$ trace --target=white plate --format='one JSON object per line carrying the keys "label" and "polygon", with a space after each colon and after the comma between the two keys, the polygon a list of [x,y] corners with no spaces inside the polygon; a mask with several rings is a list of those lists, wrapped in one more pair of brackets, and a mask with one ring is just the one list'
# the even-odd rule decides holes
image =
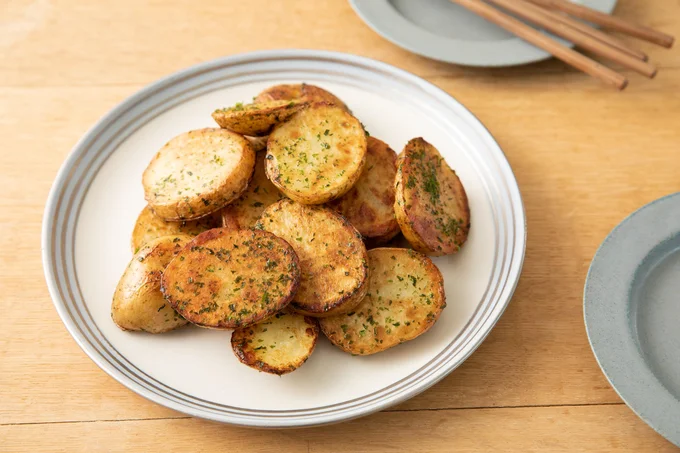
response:
{"label": "white plate", "polygon": [[[544,60],[551,57],[549,53],[528,43],[449,0],[350,0],[351,5],[360,17],[376,32],[396,45],[423,56],[441,61],[469,66],[493,67],[519,65]],[[575,2],[608,14],[612,12],[616,4],[617,0],[576,0]],[[564,45],[571,46],[569,42],[553,36],[556,40]]]}
{"label": "white plate", "polygon": [[[183,70],[147,87],[118,106],[95,125],[76,146],[59,173],[48,200],[43,224],[43,255],[46,277],[55,305],[67,328],[86,353],[105,371],[132,390],[162,405],[196,416],[240,425],[283,427],[329,423],[364,415],[404,400],[428,388],[462,363],[483,340],[508,304],[519,277],[525,249],[525,219],[520,194],[511,170],[499,146],[474,116],[440,89],[406,72],[372,60],[339,53],[291,50],[251,53],[212,61]],[[434,260],[444,274],[448,306],[435,326],[423,337],[372,357],[353,357],[338,350],[323,338],[310,360],[301,369],[282,377],[260,373],[239,363],[229,347],[230,333],[189,327],[162,336],[119,331],[110,318],[110,304],[116,283],[130,258],[129,239],[137,215],[144,205],[141,174],[155,152],[172,137],[187,130],[214,125],[210,113],[216,108],[248,100],[264,88],[276,83],[305,81],[327,88],[344,100],[372,134],[400,150],[411,137],[422,136],[435,145],[460,176],[468,193],[472,216],[471,234],[461,253]]]}

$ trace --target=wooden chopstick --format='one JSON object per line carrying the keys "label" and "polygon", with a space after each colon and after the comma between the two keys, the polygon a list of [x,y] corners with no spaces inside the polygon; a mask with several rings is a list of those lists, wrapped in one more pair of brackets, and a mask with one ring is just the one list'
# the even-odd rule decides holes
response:
{"label": "wooden chopstick", "polygon": [[521,0],[486,0],[490,3],[494,4],[536,24],[548,31],[569,41],[582,48],[648,77],[652,78],[656,75],[657,69],[649,63],[629,55],[573,28],[552,18],[544,13],[543,9],[531,3]]}
{"label": "wooden chopstick", "polygon": [[648,57],[644,52],[630,47],[624,42],[596,28],[590,26],[578,20],[572,18],[562,13],[545,8],[541,8],[543,13],[552,19],[572,27],[583,33],[601,41],[631,56],[644,61],[648,61]]}
{"label": "wooden chopstick", "polygon": [[490,21],[532,44],[543,49],[564,62],[600,80],[621,90],[627,86],[628,82],[624,76],[573,50],[559,43],[533,28],[480,0],[450,0],[455,3]]}
{"label": "wooden chopstick", "polygon": [[564,12],[592,23],[599,25],[604,29],[616,31],[648,41],[667,48],[671,48],[674,42],[674,37],[645,26],[640,25],[625,21],[621,19],[581,5],[573,3],[567,0],[529,0],[534,3]]}

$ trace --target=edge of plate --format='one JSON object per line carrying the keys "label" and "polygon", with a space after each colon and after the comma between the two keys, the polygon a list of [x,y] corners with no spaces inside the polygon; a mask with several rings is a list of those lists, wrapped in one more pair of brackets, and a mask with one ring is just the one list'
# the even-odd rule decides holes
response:
{"label": "edge of plate", "polygon": [[[478,47],[476,58],[466,60],[449,56],[443,56],[429,50],[427,45],[415,45],[399,36],[385,30],[381,26],[376,25],[375,14],[368,10],[375,7],[378,1],[388,4],[389,0],[349,0],[350,5],[356,14],[370,29],[389,42],[410,52],[436,61],[468,67],[485,68],[500,68],[526,65],[543,61],[553,58],[551,54],[524,41],[520,38],[514,37],[504,41],[474,42],[474,46],[492,47],[496,43],[502,42],[507,45],[524,47],[523,55],[513,60],[510,52],[502,52],[505,59],[480,59]],[[609,14],[613,12],[619,0],[598,0],[603,5],[591,6],[597,10]],[[470,45],[470,41],[451,39],[432,34],[432,39],[439,40],[446,40],[448,45],[454,46],[458,44]],[[573,49],[574,44],[547,32],[543,32],[560,43]],[[405,19],[401,24],[401,28],[415,29],[427,31]],[[364,5],[370,5],[368,9]]]}
{"label": "edge of plate", "polygon": [[[335,423],[367,415],[404,401],[422,392],[441,380],[462,363],[476,350],[490,332],[508,305],[519,281],[526,251],[526,214],[518,184],[505,155],[485,126],[466,108],[446,92],[427,81],[406,71],[372,59],[339,52],[287,49],[282,50],[251,52],[224,57],[194,65],[164,77],[146,86],[120,103],[95,123],[76,144],[58,172],[49,194],[44,212],[41,237],[42,243],[41,250],[45,276],[49,292],[58,313],[70,334],[85,353],[104,371],[126,387],[146,398],[168,408],[194,416],[242,426],[273,428],[312,426]],[[59,293],[55,277],[50,270],[51,260],[50,250],[54,216],[57,210],[57,197],[80,159],[78,152],[96,131],[105,127],[115,117],[156,90],[188,76],[221,65],[238,62],[250,58],[294,58],[329,59],[362,65],[403,78],[423,89],[434,91],[441,97],[453,102],[469,116],[473,125],[481,128],[494,144],[499,157],[498,164],[511,185],[509,196],[512,202],[510,210],[515,218],[513,224],[518,230],[512,239],[516,250],[511,259],[507,283],[502,289],[503,295],[481,321],[477,332],[456,364],[446,360],[435,374],[419,380],[395,397],[384,396],[367,407],[349,412],[345,410],[301,422],[279,418],[253,422],[233,421],[229,415],[216,415],[212,412],[196,410],[144,389],[115,369],[94,349],[85,338],[81,338]]]}
{"label": "edge of plate", "polygon": [[[591,313],[592,309],[588,306],[593,304],[588,299],[588,289],[593,281],[596,261],[601,253],[608,245],[616,233],[642,213],[660,203],[676,198],[680,198],[680,191],[661,197],[646,204],[629,214],[610,231],[599,246],[590,264],[584,285],[583,300],[583,313],[585,328],[591,350],[603,374],[616,393],[633,412],[657,433],[676,446],[680,446],[680,436],[676,433],[670,433],[656,423],[649,415],[648,406],[636,398],[631,398],[626,391],[622,391],[622,386],[627,386],[631,379],[625,376],[615,375],[610,371],[612,353],[603,353],[594,337],[594,329],[598,329],[594,325]],[[629,355],[634,358],[629,360],[637,361],[638,350]],[[657,389],[667,391],[659,381]],[[680,401],[677,405],[677,412],[680,413]]]}

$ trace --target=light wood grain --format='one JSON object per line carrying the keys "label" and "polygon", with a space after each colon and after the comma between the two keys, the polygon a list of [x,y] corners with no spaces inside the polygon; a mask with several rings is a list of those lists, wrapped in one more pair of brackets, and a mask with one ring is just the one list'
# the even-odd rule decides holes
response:
{"label": "light wood grain", "polygon": [[[666,193],[680,190],[680,162],[673,157],[680,135],[673,115],[660,116],[659,111],[680,111],[680,99],[664,91],[677,92],[679,71],[673,71],[654,82],[646,82],[625,96],[592,88],[565,97],[521,78],[506,80],[491,91],[484,81],[438,78],[433,81],[459,98],[490,128],[508,155],[520,183],[527,209],[529,240],[524,274],[513,302],[489,338],[466,364],[431,390],[405,404],[404,408],[506,406],[546,404],[574,404],[619,401],[601,374],[589,350],[582,322],[581,292],[587,266],[599,242],[620,219],[639,206]],[[10,192],[2,202],[16,207],[16,221],[3,224],[2,250],[19,250],[24,257],[20,267],[10,265],[11,255],[3,255],[4,268],[2,284],[22,291],[23,311],[12,310],[18,299],[2,299],[9,317],[0,318],[0,326],[14,338],[13,347],[4,353],[7,372],[0,373],[0,390],[14,388],[4,399],[2,422],[80,420],[140,417],[151,409],[154,415],[169,414],[126,390],[95,367],[76,346],[58,320],[42,282],[38,246],[42,206],[53,176],[69,148],[96,118],[137,87],[5,89],[0,92],[14,113],[0,119],[0,135],[14,138],[12,131],[38,117],[49,134],[49,152],[40,151],[47,143],[36,141],[32,132],[23,133],[8,144],[10,149],[24,149],[25,153],[3,153],[0,160]],[[623,118],[655,118],[653,146],[650,146],[650,124],[637,121],[620,128],[608,118],[615,112]],[[21,190],[26,174],[37,174],[37,184]],[[36,344],[57,353],[34,359]],[[499,96],[508,99],[500,112],[493,99]],[[63,387],[63,391],[56,395],[47,382]],[[512,97],[519,89],[527,94],[522,98]],[[27,323],[43,326],[39,329],[27,329]],[[97,97],[100,106],[88,100]],[[60,109],[72,112],[67,118]]]}
{"label": "light wood grain", "polygon": [[608,453],[613,451],[634,453],[645,452],[664,453],[677,451],[674,447],[643,424],[624,406],[557,407],[524,409],[483,409],[381,413],[340,425],[299,430],[269,431],[231,427],[194,419],[103,422],[63,424],[0,426],[0,452],[17,452],[39,439],[45,439],[31,452],[97,452],[162,451],[167,453],[193,451],[231,451],[305,453],[321,453],[342,452],[362,453],[378,451],[438,453],[516,451],[527,453],[573,453],[577,452]]}
{"label": "light wood grain", "polygon": [[[21,0],[0,11],[0,188],[0,290],[0,426],[0,451],[102,451],[187,450],[187,445],[206,451],[268,451],[273,444],[280,451],[390,451],[401,444],[412,451],[669,451],[670,446],[622,404],[597,367],[584,333],[581,293],[588,265],[602,238],[626,215],[646,202],[680,189],[678,146],[680,142],[680,56],[649,44],[639,46],[663,69],[654,81],[628,73],[635,82],[625,94],[612,92],[554,61],[517,68],[489,70],[459,68],[413,56],[378,37],[355,16],[346,1],[227,1],[210,3],[169,0],[162,2],[77,2],[73,0]],[[145,84],[172,71],[217,56],[250,50],[312,46],[369,55],[420,74],[455,96],[485,123],[507,154],[522,190],[528,218],[528,249],[523,275],[512,303],[486,341],[465,364],[432,389],[393,410],[351,423],[314,430],[274,432],[243,430],[190,419],[142,399],[110,378],[90,361],[65,331],[47,294],[40,259],[40,226],[45,200],[55,174],[71,147],[101,115]],[[676,34],[680,28],[680,3],[621,0],[616,13]],[[583,407],[536,407],[587,404]]]}
{"label": "light wood grain", "polygon": [[619,17],[601,12],[584,5],[577,4],[567,0],[530,0],[538,4],[558,10],[600,26],[604,29],[615,31],[646,40],[667,48],[671,48],[675,40],[674,36],[672,36],[644,25],[623,20]]}
{"label": "light wood grain", "polygon": [[[279,48],[310,48],[341,51],[373,57],[426,77],[443,75],[483,77],[506,72],[506,69],[482,71],[439,63],[410,53],[388,42],[375,33],[354,14],[348,2],[343,0],[285,1],[262,0],[201,2],[187,0],[107,2],[104,8],[100,3],[75,0],[13,0],[10,4],[17,6],[1,12],[3,21],[22,24],[16,27],[0,27],[0,54],[3,58],[0,68],[0,86],[71,86],[78,85],[145,84],[180,69],[209,59],[241,52]],[[615,14],[676,34],[680,27],[680,4],[676,1],[659,1],[651,7],[645,2],[622,0]],[[622,36],[623,41],[632,43],[647,54],[660,68],[680,66],[680,53]],[[572,72],[577,80],[584,77],[558,61],[547,61],[539,64],[510,69],[509,73]],[[24,12],[30,7],[31,15]]]}

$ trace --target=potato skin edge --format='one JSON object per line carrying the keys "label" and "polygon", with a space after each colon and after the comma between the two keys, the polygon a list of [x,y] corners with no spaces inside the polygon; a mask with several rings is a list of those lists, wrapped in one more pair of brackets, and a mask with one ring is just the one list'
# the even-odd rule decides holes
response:
{"label": "potato skin edge", "polygon": [[290,305],[294,311],[309,317],[322,318],[346,313],[356,308],[366,295],[368,290],[368,276],[366,271],[364,281],[355,291],[340,299],[336,302],[329,306],[325,310],[321,308],[315,311],[307,310],[293,300]]}
{"label": "potato skin edge", "polygon": [[272,86],[260,92],[255,98],[254,102],[265,102],[277,100],[300,100],[310,102],[326,102],[330,104],[334,104],[350,113],[352,112],[343,101],[329,91],[315,85],[308,84],[303,82],[299,84],[280,84]]}
{"label": "potato skin edge", "polygon": [[[367,143],[366,163],[359,178],[346,194],[329,202],[328,206],[345,216],[351,221],[355,219],[354,225],[361,234],[365,241],[375,244],[386,243],[399,233],[400,229],[394,211],[394,182],[397,170],[397,154],[388,144],[377,138],[368,136]],[[391,200],[388,205],[382,196],[378,196],[374,189],[385,191],[383,181],[389,184],[391,191]],[[373,171],[382,173],[391,168],[393,173],[389,175],[380,175],[380,179],[371,178],[366,172],[375,167],[382,167]],[[375,197],[380,200],[377,206],[375,202],[371,203],[366,199],[359,196],[361,192],[370,194],[369,197]],[[382,215],[385,208],[389,209],[389,218]],[[364,216],[368,216],[372,221],[367,222]],[[352,194],[352,198],[345,198]],[[362,184],[361,188],[357,187]]]}
{"label": "potato skin edge", "polygon": [[433,318],[426,318],[427,324],[413,337],[393,344],[385,347],[371,349],[367,349],[363,352],[359,349],[353,349],[343,342],[337,341],[336,337],[326,323],[326,319],[319,319],[321,332],[325,335],[332,344],[341,350],[350,354],[363,356],[372,355],[392,348],[399,345],[413,340],[426,333],[437,321],[446,305],[446,297],[444,289],[444,280],[440,270],[427,256],[421,253],[407,249],[386,247],[372,250],[391,251],[402,253],[407,250],[407,253],[422,255],[418,259],[425,264],[427,274],[432,276],[433,280],[439,283],[437,286],[437,297],[442,300],[440,309]]}
{"label": "potato skin edge", "polygon": [[[247,179],[238,172],[225,181],[211,193],[204,194],[200,197],[192,197],[188,202],[183,200],[170,203],[155,203],[145,183],[147,171],[157,159],[160,153],[167,145],[167,142],[154,156],[143,173],[142,179],[146,201],[156,215],[167,221],[188,221],[202,218],[214,214],[230,203],[239,198],[245,191],[252,175],[252,169]],[[243,144],[243,150],[240,165],[246,168],[255,166],[255,152],[250,142],[241,135],[231,131],[227,131]],[[204,128],[188,132],[203,132],[208,133],[214,130],[223,130],[214,128]],[[181,134],[171,139],[168,143],[183,135]],[[236,191],[231,188],[239,183]],[[204,199],[208,201],[207,205]]]}
{"label": "potato skin edge", "polygon": [[[162,248],[167,246],[167,239],[172,238],[179,241],[183,240],[187,243],[191,240],[191,236],[182,233],[178,233],[159,237],[149,242],[140,248],[139,252],[134,254],[125,270],[121,276],[115,288],[110,309],[111,318],[115,325],[123,331],[134,332],[146,332],[152,334],[156,334],[165,333],[182,327],[188,323],[179,313],[175,312],[179,320],[185,321],[175,325],[164,326],[158,329],[150,329],[142,327],[136,327],[124,326],[119,323],[122,319],[117,316],[117,311],[123,308],[127,300],[120,296],[122,285],[126,282],[125,277],[128,277],[131,264],[136,261],[149,263],[148,258],[158,261],[157,250],[160,246]],[[142,299],[148,303],[148,295],[157,291],[159,296],[164,299],[161,288],[162,274],[165,271],[153,271],[149,272],[149,265],[144,263],[143,267],[145,275],[144,281],[138,286],[135,295],[137,300]],[[181,249],[172,253],[179,253]],[[173,311],[172,307],[168,307]]]}
{"label": "potato skin edge", "polygon": [[302,305],[293,298],[290,305],[291,309],[298,313],[308,316],[318,318],[344,313],[349,311],[361,302],[367,291],[369,278],[368,271],[368,253],[362,239],[360,234],[346,218],[337,212],[327,207],[316,205],[303,205],[287,198],[283,198],[265,209],[262,217],[255,228],[267,231],[267,226],[262,223],[264,218],[271,215],[271,210],[275,212],[286,209],[285,205],[294,206],[296,204],[301,205],[305,209],[323,211],[325,215],[329,215],[340,222],[342,228],[350,231],[352,238],[356,239],[362,247],[363,252],[361,256],[363,264],[363,271],[360,277],[362,282],[353,288],[351,292],[346,292],[339,298],[334,299],[333,303],[317,304],[313,305],[307,304]]}
{"label": "potato skin edge", "polygon": [[269,365],[264,362],[255,359],[254,354],[244,351],[242,345],[235,342],[233,333],[231,340],[232,350],[240,362],[249,367],[259,371],[280,376],[287,374],[300,368],[311,356],[317,345],[319,337],[321,333],[318,321],[311,317],[305,315],[305,321],[312,324],[311,328],[313,329],[314,341],[306,357],[293,367],[283,368],[277,368]]}
{"label": "potato skin edge", "polygon": [[[414,143],[422,144],[437,149],[421,138],[416,138],[409,141],[403,151],[398,155],[397,164],[397,174],[395,178],[395,198],[394,209],[398,224],[403,235],[416,251],[431,256],[443,256],[457,253],[460,249],[456,250],[448,250],[438,249],[428,244],[413,227],[413,224],[419,221],[419,218],[415,218],[407,211],[404,191],[406,190],[404,182],[403,166],[410,162],[409,149]],[[463,204],[463,210],[468,221],[464,227],[464,237],[461,246],[466,242],[470,227],[470,215],[469,202],[465,190],[455,172],[451,169],[458,180],[458,184],[461,188],[464,196],[461,200]]]}
{"label": "potato skin edge", "polygon": [[[286,121],[296,112],[307,107],[308,104],[304,102],[292,101],[290,102],[297,102],[293,105],[278,105],[251,112],[245,111],[229,111],[229,109],[218,109],[211,114],[213,118],[220,128],[225,129],[244,136],[259,137],[267,136],[278,124]],[[245,124],[233,124],[234,119],[240,119]],[[277,121],[270,121],[271,117],[275,117]],[[284,117],[279,117],[282,113]]]}

